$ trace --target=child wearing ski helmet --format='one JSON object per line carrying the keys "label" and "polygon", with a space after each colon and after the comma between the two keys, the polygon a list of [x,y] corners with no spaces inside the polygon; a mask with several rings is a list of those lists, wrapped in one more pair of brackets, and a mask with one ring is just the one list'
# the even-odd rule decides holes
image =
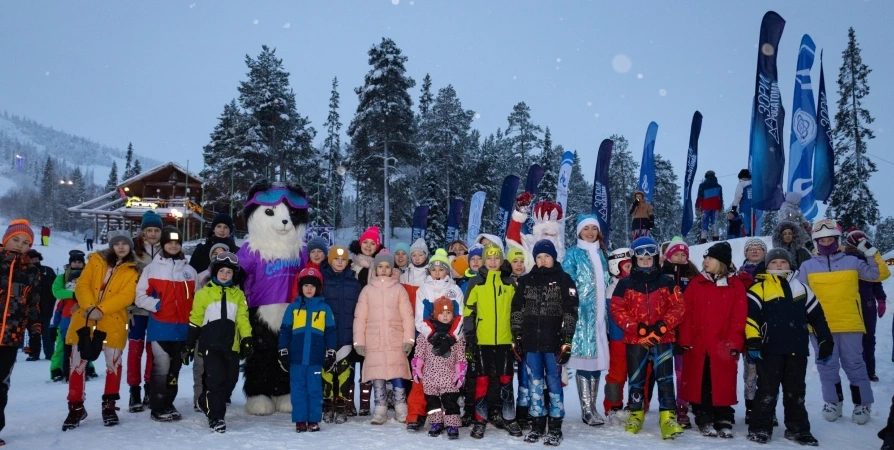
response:
{"label": "child wearing ski helmet", "polygon": [[696,203],[696,208],[702,210],[701,236],[700,243],[706,243],[710,233],[713,241],[719,241],[716,219],[717,212],[723,210],[723,201],[722,188],[718,182],[714,171],[710,170],[705,173],[705,179],[699,184]]}
{"label": "child wearing ski helmet", "polygon": [[582,413],[582,421],[591,426],[604,425],[604,417],[599,413],[596,401],[601,373],[609,369],[609,348],[606,315],[606,290],[608,278],[607,264],[602,243],[602,236],[596,216],[589,214],[579,214],[576,227],[577,237],[577,244],[568,250],[563,261],[562,266],[577,286],[578,308],[577,314],[578,318],[571,345],[571,357],[566,367],[577,370],[575,376]]}
{"label": "child wearing ski helmet", "polygon": [[[689,261],[689,248],[681,236],[675,236],[668,244],[665,252],[666,258],[662,266],[663,273],[672,277],[676,286],[684,293],[690,282],[701,274],[696,266]],[[683,368],[683,352],[678,344],[674,349],[674,367],[677,383],[677,421],[685,430],[692,427],[688,414],[690,404],[680,397]]]}
{"label": "child wearing ski helmet", "polygon": [[[466,364],[464,352],[464,341],[460,330],[462,318],[454,313],[457,308],[456,302],[442,295],[430,307],[429,318],[424,320],[426,329],[432,330],[426,338],[421,335],[416,348],[416,354],[412,361],[413,380],[424,392],[431,423],[429,437],[439,437],[445,427],[450,440],[459,439],[460,415],[459,403],[460,389],[464,383],[466,375]],[[446,267],[437,271],[443,270],[443,279],[449,279]],[[443,255],[436,254],[433,258],[443,256],[446,262],[446,252],[438,248]]]}
{"label": "child wearing ski helmet", "polygon": [[[783,390],[783,402],[785,417],[785,438],[806,445],[817,446],[818,442],[811,434],[805,402],[809,334],[814,334],[820,342],[832,342],[832,337],[821,306],[811,291],[795,277],[791,262],[791,256],[786,249],[775,248],[769,251],[765,259],[767,268],[766,273],[757,275],[757,281],[748,291],[748,318],[745,330],[747,350],[751,360],[755,361],[759,375],[753,415],[748,425],[748,439],[754,442],[767,443],[771,439],[780,384]],[[823,345],[823,352],[816,357],[820,360],[830,359],[833,354],[829,345]]]}
{"label": "child wearing ski helmet", "polygon": [[[208,268],[197,274],[196,283],[197,291],[208,284],[209,281],[211,281],[212,275],[210,268],[210,262]],[[226,252],[230,252],[230,248],[225,243],[219,243],[212,246],[209,251],[209,261],[214,262],[213,261],[218,254]]]}
{"label": "child wearing ski helmet", "polygon": [[[606,416],[612,425],[619,425],[626,424],[629,412],[624,410],[623,393],[627,375],[626,347],[624,343],[624,332],[613,319],[612,315],[608,313],[609,367],[605,379],[604,400],[603,405]],[[620,280],[626,278],[631,273],[633,252],[630,248],[620,248],[613,251],[609,256],[607,262],[608,271],[612,278],[605,292],[607,308],[611,310],[611,298]]]}
{"label": "child wearing ski helmet", "polygon": [[[827,322],[832,333],[834,348],[831,361],[817,364],[825,404],[822,415],[826,421],[836,421],[842,414],[843,391],[839,371],[843,368],[850,383],[850,391],[854,406],[852,421],[858,424],[865,424],[870,420],[871,405],[874,399],[863,356],[862,338],[866,330],[863,322],[859,289],[859,280],[881,282],[891,275],[876,247],[864,236],[856,242],[855,249],[863,253],[866,261],[844,253],[839,246],[842,233],[835,220],[823,219],[814,223],[812,237],[816,245],[817,253],[812,259],[802,262],[796,279],[813,291],[826,314]],[[821,345],[830,346],[831,342],[821,343],[813,336],[813,347],[820,352],[826,351]]]}
{"label": "child wearing ski helmet", "polygon": [[[502,416],[505,428],[510,435],[520,437],[522,433],[519,425],[515,420],[515,409],[512,380],[513,370],[512,342],[513,338],[509,321],[515,289],[511,278],[500,271],[503,260],[502,248],[495,244],[488,244],[483,251],[485,265],[476,277],[469,281],[466,287],[466,298],[463,327],[467,344],[477,347],[481,365],[481,375],[475,379],[475,422],[472,427],[471,436],[477,439],[483,438],[490,411],[495,416]],[[487,397],[488,382],[492,378],[499,380],[501,404],[488,404]]]}
{"label": "child wearing ski helmet", "polygon": [[[361,288],[353,270],[349,267],[348,250],[341,246],[334,246],[329,249],[327,268],[322,269],[323,283],[322,295],[332,311],[336,327],[335,335],[336,363],[334,367],[324,367],[322,372],[324,398],[323,403],[323,421],[327,423],[335,422],[337,424],[345,423],[348,416],[356,416],[357,412],[354,406],[355,374],[354,367],[357,362],[362,362],[362,358],[353,350],[353,328],[354,314]],[[361,397],[366,399],[366,410],[369,410],[369,392]]]}
{"label": "child wearing ski helmet", "polygon": [[[565,415],[563,389],[561,378],[562,365],[566,364],[572,356],[572,344],[578,320],[578,291],[575,282],[556,259],[558,254],[552,241],[544,239],[535,244],[533,251],[537,264],[527,275],[521,277],[513,298],[511,318],[514,352],[522,356],[531,398],[531,430],[525,438],[525,442],[536,442],[546,434],[545,445],[559,446],[563,438],[562,423]],[[549,404],[544,404],[544,384],[549,388]],[[601,272],[596,272],[600,277],[597,281],[602,282]],[[547,418],[549,426],[547,435]]]}
{"label": "child wearing ski helmet", "polygon": [[[876,372],[876,361],[875,357],[876,341],[876,322],[884,315],[886,307],[886,294],[881,283],[860,280],[859,288],[862,305],[863,316],[866,332],[863,337],[863,357],[866,364],[868,376],[872,382],[879,382]],[[855,256],[861,259],[866,258],[856,247],[861,239],[865,237],[865,233],[853,227],[846,235],[846,245],[845,250],[847,254]]]}
{"label": "child wearing ski helmet", "polygon": [[633,194],[633,199],[628,212],[631,218],[632,239],[636,239],[643,236],[648,236],[652,228],[654,228],[654,210],[651,204],[646,200],[644,191],[639,190],[635,190]]}
{"label": "child wearing ski helmet", "polygon": [[354,347],[360,356],[365,357],[362,373],[362,382],[372,382],[375,392],[375,407],[371,424],[382,425],[388,420],[385,388],[386,380],[392,380],[396,421],[405,422],[408,409],[406,402],[404,379],[410,379],[410,371],[407,357],[413,349],[415,341],[414,336],[415,332],[413,312],[406,290],[392,275],[393,257],[386,249],[377,254],[372,266],[376,276],[361,291],[354,315],[353,329]]}
{"label": "child wearing ski helmet", "polygon": [[279,364],[281,369],[290,374],[290,392],[292,407],[292,420],[296,425],[296,433],[320,431],[319,423],[322,419],[323,391],[321,374],[324,366],[329,367],[335,364],[335,323],[332,311],[322,296],[323,278],[318,268],[312,266],[303,268],[298,277],[301,292],[285,310],[279,334]]}
{"label": "child wearing ski helmet", "polygon": [[728,242],[720,242],[708,248],[704,258],[702,274],[690,282],[684,294],[685,308],[684,318],[678,329],[678,344],[684,349],[683,360],[684,366],[680,390],[680,397],[691,404],[697,426],[702,436],[732,438],[733,406],[737,403],[736,386],[739,355],[744,351],[744,331],[747,314],[746,282],[751,282],[747,275],[737,276],[732,261],[732,250]]}
{"label": "child wearing ski helmet", "polygon": [[630,276],[620,281],[612,294],[611,313],[614,320],[624,331],[624,341],[626,345],[629,386],[629,405],[630,413],[626,428],[629,433],[639,433],[644,421],[644,390],[647,362],[652,361],[655,375],[657,379],[660,410],[660,425],[663,439],[671,439],[684,431],[676,421],[676,410],[673,379],[673,344],[676,340],[675,330],[682,319],[684,308],[681,292],[669,278],[663,276],[657,265],[658,245],[651,237],[640,237],[631,244],[634,254],[634,269]]}
{"label": "child wearing ski helmet", "polygon": [[[190,347],[196,350],[193,356],[193,364],[192,368],[193,378],[193,390],[194,394],[193,399],[194,410],[201,413],[201,409],[198,401],[200,396],[204,391],[204,382],[203,378],[204,368],[204,361],[201,354],[197,349],[197,345]],[[227,244],[222,243],[218,243],[213,245],[209,251],[209,263],[208,267],[197,275],[196,282],[196,291],[199,291],[211,281],[212,275],[210,262],[214,261],[216,256],[222,253],[227,252],[231,253]],[[232,278],[232,284],[239,284],[236,278]]]}
{"label": "child wearing ski helmet", "polygon": [[228,398],[238,382],[240,356],[243,360],[251,351],[251,328],[245,294],[234,282],[235,275],[239,271],[238,258],[232,252],[222,252],[212,257],[208,270],[211,274],[210,279],[196,294],[190,314],[188,335],[182,357],[183,364],[188,365],[197,353],[204,364],[201,376],[203,390],[195,403],[207,417],[209,426],[215,432],[222,433],[226,431],[225,415]]}

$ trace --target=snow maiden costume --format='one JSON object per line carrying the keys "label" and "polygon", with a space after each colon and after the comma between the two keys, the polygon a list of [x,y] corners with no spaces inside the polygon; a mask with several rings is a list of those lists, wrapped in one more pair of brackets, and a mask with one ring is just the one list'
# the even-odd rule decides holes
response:
{"label": "snow maiden costume", "polygon": [[307,257],[304,241],[308,204],[303,190],[299,187],[260,180],[251,187],[244,210],[249,236],[237,254],[240,265],[245,272],[244,290],[247,298],[252,335],[253,354],[246,360],[243,387],[246,397],[246,412],[255,415],[269,415],[275,411],[291,412],[289,375],[281,371],[278,364],[277,342],[283,315],[291,300],[289,294],[297,274],[306,263]]}
{"label": "snow maiden costume", "polygon": [[576,228],[578,235],[577,245],[569,249],[562,264],[564,269],[576,283],[579,298],[578,319],[572,342],[571,357],[566,367],[576,370],[576,379],[582,412],[582,420],[591,426],[604,424],[604,420],[598,410],[596,400],[601,372],[609,369],[609,349],[606,314],[607,263],[599,241],[591,243],[579,238],[580,231],[587,225],[599,225],[595,215],[580,214]]}

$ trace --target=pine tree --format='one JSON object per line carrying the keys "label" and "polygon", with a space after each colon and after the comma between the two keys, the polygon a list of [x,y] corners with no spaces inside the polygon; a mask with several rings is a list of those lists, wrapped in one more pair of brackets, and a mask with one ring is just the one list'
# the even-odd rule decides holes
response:
{"label": "pine tree", "polygon": [[877,172],[876,164],[866,157],[868,141],[875,138],[873,131],[867,126],[875,121],[867,109],[863,107],[863,100],[869,93],[868,76],[871,72],[868,66],[862,62],[861,51],[855,38],[855,30],[851,27],[848,32],[848,45],[842,54],[843,60],[838,79],[838,111],[835,116],[836,126],[834,132],[835,147],[836,183],[833,190],[827,215],[837,218],[844,229],[854,227],[865,229],[868,225],[879,221],[878,204],[867,184],[872,174]]}
{"label": "pine tree", "polygon": [[534,162],[533,150],[541,144],[539,135],[543,132],[542,128],[531,121],[530,109],[524,102],[520,102],[513,107],[513,111],[508,117],[508,126],[505,135],[510,144],[512,158],[509,162],[511,171],[509,173],[519,176],[524,182],[528,169]]}
{"label": "pine tree", "polygon": [[[88,180],[86,180],[79,166],[75,168],[71,175],[72,187],[72,192],[70,198],[64,203],[67,208],[84,202],[89,199],[87,187]],[[71,218],[71,225],[73,230],[80,230],[86,227],[87,225],[86,221],[79,216],[81,215],[73,215]]]}
{"label": "pine tree", "polygon": [[135,176],[140,174],[142,173],[142,169],[141,164],[139,159],[136,159],[133,165],[132,170],[132,175],[130,176]]}
{"label": "pine tree", "polygon": [[[469,191],[464,198],[470,203],[471,195],[479,191],[485,192],[485,200],[482,212],[480,229],[481,233],[496,233],[498,229],[497,216],[499,197],[503,179],[506,175],[498,171],[496,161],[497,157],[497,147],[495,134],[491,134],[479,145],[473,145],[470,149],[467,160],[467,168],[464,172],[464,178],[470,179]],[[476,135],[478,131],[473,131]]]}
{"label": "pine tree", "polygon": [[771,236],[775,228],[778,223],[777,211],[764,211],[763,216],[761,230],[761,235],[766,236]]}
{"label": "pine tree", "polygon": [[116,161],[113,161],[112,164],[108,179],[103,189],[107,192],[116,190],[118,184],[117,165]]}
{"label": "pine tree", "polygon": [[894,217],[888,216],[876,226],[875,237],[871,241],[878,250],[884,254],[894,250]]}
{"label": "pine tree", "polygon": [[653,206],[655,214],[655,226],[652,231],[653,238],[659,242],[667,241],[679,233],[681,228],[682,212],[681,188],[678,183],[678,178],[670,161],[663,158],[659,154],[655,154],[655,185]]}
{"label": "pine tree", "polygon": [[628,212],[632,199],[633,193],[637,187],[639,165],[628,148],[628,140],[622,135],[613,134],[610,138],[614,143],[609,170],[609,186],[612,203],[612,228],[610,236],[610,242],[613,247],[627,246],[631,243],[630,216]]}
{"label": "pine tree", "polygon": [[569,181],[567,205],[568,209],[565,213],[566,220],[565,231],[566,247],[569,247],[576,242],[575,237],[577,218],[579,214],[592,214],[592,184],[587,182],[582,170],[580,158],[577,151],[574,151],[574,155],[572,169]]}
{"label": "pine tree", "polygon": [[[349,163],[353,178],[358,182],[359,197],[369,200],[362,202],[362,215],[367,225],[384,223],[383,209],[386,201],[391,206],[413,204],[409,181],[400,172],[416,166],[421,162],[420,153],[414,145],[415,119],[409,90],[415,86],[415,81],[407,75],[405,65],[407,58],[391,39],[384,38],[368,51],[370,70],[364,78],[364,86],[354,88],[359,100],[357,109],[347,131],[351,141],[349,152]],[[389,169],[389,197],[384,196],[383,163],[387,155],[389,164],[396,164],[394,169]],[[392,227],[409,224],[411,214],[392,214]]]}
{"label": "pine tree", "polygon": [[39,216],[43,224],[55,224],[55,212],[54,208],[56,200],[55,193],[59,184],[59,179],[55,168],[55,164],[52,158],[48,156],[43,171],[41,181],[40,197],[44,200],[40,208],[40,212]]}
{"label": "pine tree", "polygon": [[126,157],[125,168],[122,177],[123,180],[126,180],[130,178],[135,175],[133,172],[132,164],[133,160],[133,153],[134,155],[132,143],[129,143],[127,149],[126,153]]}
{"label": "pine tree", "polygon": [[329,113],[326,121],[323,125],[327,131],[327,136],[324,142],[322,151],[326,155],[328,166],[328,194],[325,200],[326,223],[338,227],[341,222],[341,217],[340,213],[342,197],[343,175],[338,175],[338,168],[342,163],[340,132],[342,125],[338,111],[340,101],[337,76],[332,80],[332,87],[329,104]]}
{"label": "pine tree", "polygon": [[427,73],[423,80],[422,88],[421,90],[422,94],[419,101],[419,108],[420,116],[425,116],[429,112],[431,105],[433,101],[433,96],[431,92],[431,88],[432,84],[430,74]]}
{"label": "pine tree", "polygon": [[204,169],[199,173],[205,182],[205,202],[204,207],[213,210],[229,211],[233,206],[233,212],[237,211],[250,187],[257,179],[263,176],[264,162],[263,154],[254,154],[260,158],[252,159],[246,158],[244,143],[250,120],[240,110],[234,99],[230,103],[226,104],[216,126],[210,135],[210,142],[203,147]]}
{"label": "pine tree", "polygon": [[542,149],[539,164],[543,170],[543,177],[539,185],[539,199],[550,199],[555,200],[557,191],[557,181],[561,155],[561,145],[553,149],[551,135],[549,127],[546,127],[542,144]]}

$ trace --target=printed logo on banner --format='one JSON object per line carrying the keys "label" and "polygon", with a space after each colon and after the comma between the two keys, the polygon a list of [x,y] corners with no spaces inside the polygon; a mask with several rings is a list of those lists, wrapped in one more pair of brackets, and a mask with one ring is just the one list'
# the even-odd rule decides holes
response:
{"label": "printed logo on banner", "polygon": [[796,137],[799,143],[806,145],[815,139],[817,131],[817,124],[811,114],[799,108],[794,115],[794,129]]}

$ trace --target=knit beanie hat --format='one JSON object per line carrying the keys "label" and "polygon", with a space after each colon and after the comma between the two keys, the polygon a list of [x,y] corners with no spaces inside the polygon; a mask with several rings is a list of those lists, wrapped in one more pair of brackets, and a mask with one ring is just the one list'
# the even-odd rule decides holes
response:
{"label": "knit beanie hat", "polygon": [[134,247],[134,245],[131,233],[126,230],[112,230],[107,233],[108,240],[108,244],[111,249],[115,244],[122,241],[127,243],[132,250]]}
{"label": "knit beanie hat", "polygon": [[750,248],[754,246],[760,247],[766,254],[767,250],[767,247],[763,240],[756,238],[751,238],[746,241],[744,248],[744,252],[746,256]]}
{"label": "knit beanie hat", "polygon": [[686,242],[679,236],[675,236],[670,242],[666,250],[665,255],[666,258],[671,258],[675,253],[682,252],[686,255],[687,259],[689,258],[689,248]]}
{"label": "knit beanie hat", "polygon": [[551,240],[543,239],[536,242],[534,246],[533,252],[532,252],[535,258],[541,253],[545,253],[551,256],[555,261],[557,258],[557,252],[554,245]]}
{"label": "knit beanie hat", "polygon": [[69,253],[69,264],[76,261],[81,261],[79,262],[85,263],[85,254],[83,251],[77,250],[71,250]]}
{"label": "knit beanie hat", "polygon": [[441,296],[434,302],[431,315],[432,319],[437,319],[438,315],[443,311],[447,311],[454,312],[454,307],[453,302],[446,297],[445,296]]}
{"label": "knit beanie hat", "polygon": [[153,210],[150,210],[145,212],[142,216],[141,229],[145,230],[147,228],[153,228],[163,229],[163,224],[161,216]]}
{"label": "knit beanie hat", "polygon": [[2,243],[5,248],[10,238],[16,234],[20,234],[28,237],[33,245],[34,239],[34,234],[29,222],[25,219],[15,219],[10,224],[6,230],[2,240]]}
{"label": "knit beanie hat", "polygon": [[183,240],[181,234],[177,228],[170,226],[165,226],[162,231],[160,244],[163,246],[169,242],[177,242],[182,244]]}
{"label": "knit beanie hat", "polygon": [[407,255],[408,259],[411,253],[409,244],[402,242],[395,244],[393,249],[395,254],[400,251],[402,251]]}
{"label": "knit beanie hat", "polygon": [[211,223],[211,230],[213,231],[215,227],[219,224],[223,224],[227,226],[231,234],[234,230],[234,225],[233,220],[228,214],[223,212],[218,212],[214,217]]}
{"label": "knit beanie hat", "polygon": [[738,174],[738,178],[741,180],[751,180],[752,178],[750,171],[747,169],[742,169]]}
{"label": "knit beanie hat", "polygon": [[428,258],[429,252],[426,242],[423,238],[419,238],[410,246],[410,250],[409,255],[415,252],[422,252]]}
{"label": "knit beanie hat", "polygon": [[435,253],[431,257],[428,264],[428,268],[430,269],[434,267],[439,266],[443,268],[449,272],[450,266],[450,262],[446,250],[439,248],[435,250]]}
{"label": "knit beanie hat", "polygon": [[334,260],[339,257],[344,257],[345,259],[349,259],[349,255],[348,251],[345,247],[336,245],[337,246],[333,246],[329,249],[328,256],[328,261],[331,266]]}
{"label": "knit beanie hat", "polygon": [[363,244],[363,241],[368,239],[373,240],[376,246],[379,247],[381,244],[378,227],[374,226],[371,226],[360,235],[359,239],[359,243]]}
{"label": "knit beanie hat", "polygon": [[491,256],[498,256],[502,261],[503,257],[503,253],[501,248],[498,244],[491,243],[484,247],[482,253],[482,258],[486,259]]}
{"label": "knit beanie hat", "polygon": [[506,257],[507,261],[511,262],[518,258],[525,260],[525,254],[520,248],[512,246],[509,250]]}
{"label": "knit beanie hat", "polygon": [[209,258],[213,258],[214,251],[219,248],[223,249],[224,252],[229,252],[230,250],[229,246],[227,244],[221,243],[217,243],[212,246],[209,251]]}
{"label": "knit beanie hat", "polygon": [[375,270],[381,262],[387,262],[393,269],[394,265],[394,260],[393,255],[386,249],[384,249],[375,256],[372,270]]}
{"label": "knit beanie hat", "polygon": [[719,242],[709,247],[705,254],[705,257],[711,257],[726,265],[727,267],[731,267],[732,261],[732,252],[730,244],[727,242]]}
{"label": "knit beanie hat", "polygon": [[771,261],[778,259],[782,259],[788,262],[790,269],[793,265],[791,255],[786,249],[777,247],[772,249],[767,252],[765,259],[765,264],[769,265]]}
{"label": "knit beanie hat", "polygon": [[469,251],[468,257],[469,261],[470,259],[476,256],[482,258],[483,258],[483,252],[484,248],[481,244],[476,244],[471,247]]}
{"label": "knit beanie hat", "polygon": [[308,255],[312,251],[316,249],[322,251],[324,255],[328,255],[328,241],[321,237],[315,237],[308,242],[307,247]]}

